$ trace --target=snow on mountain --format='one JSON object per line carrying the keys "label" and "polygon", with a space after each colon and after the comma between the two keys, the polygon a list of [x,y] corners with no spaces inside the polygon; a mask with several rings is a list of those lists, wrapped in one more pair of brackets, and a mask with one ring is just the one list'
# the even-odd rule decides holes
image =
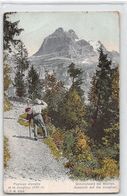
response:
{"label": "snow on mountain", "polygon": [[100,41],[94,41],[90,40],[89,43],[93,48],[95,52],[96,50],[96,53],[101,45],[102,45]]}
{"label": "snow on mountain", "polygon": [[99,49],[101,45],[102,47],[104,52],[108,54],[108,57],[112,60],[112,64],[114,65],[119,64],[119,53],[116,51],[108,51],[100,41],[91,41],[93,40],[89,41],[89,44],[93,47],[94,51],[98,53],[98,52]]}
{"label": "snow on mountain", "polygon": [[107,53],[108,52],[104,45],[99,41],[93,41],[92,40],[88,41],[89,43],[93,48],[96,53],[98,53],[99,48],[102,47],[104,52]]}

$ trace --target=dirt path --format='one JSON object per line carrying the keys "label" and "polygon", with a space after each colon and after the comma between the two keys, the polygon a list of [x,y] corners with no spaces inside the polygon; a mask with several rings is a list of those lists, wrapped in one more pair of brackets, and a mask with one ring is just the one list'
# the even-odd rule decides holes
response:
{"label": "dirt path", "polygon": [[9,162],[9,166],[6,170],[4,175],[6,179],[23,179],[27,180],[28,179],[36,181],[36,180],[49,179],[63,180],[69,178],[66,173],[67,173],[63,165],[63,159],[62,159],[58,161],[53,157],[50,151],[50,150],[46,144],[44,144],[42,138],[37,141],[34,140],[29,138],[29,133],[28,128],[26,128],[22,126],[17,123],[18,116],[24,112],[24,107],[26,107],[22,104],[17,103],[13,103],[13,109],[9,111],[4,113],[4,134],[9,140],[9,147],[11,155],[11,158]]}

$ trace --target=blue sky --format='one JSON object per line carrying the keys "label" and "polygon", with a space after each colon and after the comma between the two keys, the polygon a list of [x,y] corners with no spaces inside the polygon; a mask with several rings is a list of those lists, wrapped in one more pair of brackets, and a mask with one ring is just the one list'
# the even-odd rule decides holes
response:
{"label": "blue sky", "polygon": [[13,21],[20,20],[19,26],[25,29],[24,30],[21,34],[20,37],[23,42],[28,50],[29,56],[30,56],[36,52],[40,47],[45,37],[54,32],[57,28],[61,27],[66,31],[70,30],[68,29],[73,29],[76,33],[80,39],[84,39],[88,41],[91,40],[96,41],[100,40],[109,51],[114,50],[119,51],[119,14],[116,12],[38,12],[32,13],[28,12],[22,13],[16,13],[11,16],[11,20]]}

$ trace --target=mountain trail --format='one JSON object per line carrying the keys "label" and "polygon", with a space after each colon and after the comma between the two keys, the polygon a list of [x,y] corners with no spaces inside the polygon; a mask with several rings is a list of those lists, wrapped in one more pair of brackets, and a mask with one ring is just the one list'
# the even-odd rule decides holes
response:
{"label": "mountain trail", "polygon": [[4,113],[4,134],[9,140],[9,148],[11,157],[8,165],[9,165],[5,172],[4,178],[7,179],[14,179],[35,180],[33,181],[39,180],[46,179],[62,180],[69,179],[67,172],[64,167],[63,165],[64,161],[64,159],[60,159],[59,161],[56,160],[51,153],[51,152],[47,145],[43,143],[43,139],[40,139],[36,141],[32,138],[29,138],[29,131],[27,127],[23,127],[17,122],[19,115],[23,113],[24,111],[25,105],[22,104],[17,102],[13,102],[13,107],[11,110]]}

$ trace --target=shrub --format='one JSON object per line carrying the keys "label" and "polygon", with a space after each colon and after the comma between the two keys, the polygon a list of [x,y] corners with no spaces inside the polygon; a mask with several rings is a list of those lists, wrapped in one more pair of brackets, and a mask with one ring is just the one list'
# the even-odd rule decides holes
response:
{"label": "shrub", "polygon": [[12,105],[6,96],[5,98],[4,96],[4,110],[5,112],[10,110]]}
{"label": "shrub", "polygon": [[71,158],[72,154],[73,156],[73,152],[75,141],[74,130],[68,130],[70,131],[66,131],[64,137],[63,147],[63,151],[65,155],[67,158]]}
{"label": "shrub", "polygon": [[65,168],[73,169],[74,167],[74,163],[71,162],[71,161],[67,161],[69,162],[66,162],[64,166],[65,166]]}
{"label": "shrub", "polygon": [[49,136],[52,136],[53,133],[56,132],[56,128],[52,123],[48,123],[46,126],[48,131]]}
{"label": "shrub", "polygon": [[95,146],[94,152],[96,156],[97,156],[99,161],[102,162],[103,159],[107,157],[112,159],[112,158],[116,160],[117,154],[118,156],[118,151],[116,149],[115,150],[113,146],[111,147],[106,147],[102,145],[100,145],[100,147],[99,145],[97,149]]}
{"label": "shrub", "polygon": [[[84,120],[85,112],[85,106],[81,99],[81,98],[76,90],[77,89],[70,89],[70,90],[66,95],[63,100],[63,101],[59,106],[59,112],[60,116],[64,123],[62,127],[66,129],[67,130],[72,129],[76,127],[76,125],[81,126],[83,121],[83,125],[84,123],[83,118]],[[62,126],[62,123],[61,124]]]}
{"label": "shrub", "polygon": [[80,179],[84,179],[86,177],[84,173],[84,166],[80,165],[75,165],[75,167],[73,169],[73,176],[76,178]]}
{"label": "shrub", "polygon": [[51,151],[51,152],[56,159],[59,159],[61,156],[61,154],[56,145],[51,137],[49,137],[45,139],[44,142],[44,143],[48,145]]}
{"label": "shrub", "polygon": [[52,133],[52,137],[55,143],[58,148],[58,149],[62,149],[64,139],[64,135],[60,129],[59,131],[58,127],[55,132]]}
{"label": "shrub", "polygon": [[8,142],[8,138],[4,137],[4,167],[5,169],[8,165],[8,162],[10,158],[10,155]]}
{"label": "shrub", "polygon": [[105,135],[102,139],[104,147],[110,149],[112,152],[112,156],[116,158],[116,160],[119,160],[119,123],[115,123],[117,124],[113,124],[110,128],[105,129]]}
{"label": "shrub", "polygon": [[78,157],[82,158],[86,160],[91,160],[93,157],[90,146],[90,141],[89,137],[85,134],[85,131],[83,131],[77,127],[75,131],[75,139],[74,152],[77,156]]}
{"label": "shrub", "polygon": [[65,155],[68,159],[69,160],[65,165],[65,167],[70,169],[71,175],[74,178],[80,179],[81,180],[86,178],[90,178],[94,177],[94,168],[98,167],[98,161],[94,156],[91,150],[90,145],[90,141],[87,135],[77,127],[74,131],[74,129],[66,132],[65,134],[64,143],[64,152],[66,152]]}
{"label": "shrub", "polygon": [[75,178],[82,180],[93,178],[94,176],[93,168],[86,166],[84,165],[86,164],[81,163],[79,164],[75,164],[72,171],[72,177]]}
{"label": "shrub", "polygon": [[94,170],[95,174],[96,173],[99,178],[105,178],[109,177],[110,178],[114,178],[119,176],[119,169],[117,161],[113,159],[109,158],[105,158],[102,162],[101,164],[101,168],[97,169]]}
{"label": "shrub", "polygon": [[119,173],[118,169],[118,165],[116,160],[106,158],[106,159],[103,160],[102,167],[102,176],[105,177],[117,177]]}
{"label": "shrub", "polygon": [[76,129],[76,152],[78,149],[78,153],[82,153],[86,151],[89,147],[88,144],[88,140],[89,140],[87,136],[79,129]]}

